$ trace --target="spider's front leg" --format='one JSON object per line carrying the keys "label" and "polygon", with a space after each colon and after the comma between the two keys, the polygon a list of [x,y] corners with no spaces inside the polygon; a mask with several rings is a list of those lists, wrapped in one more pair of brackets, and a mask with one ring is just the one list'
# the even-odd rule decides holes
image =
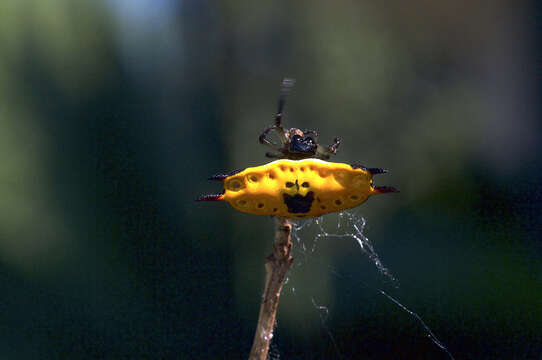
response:
{"label": "spider's front leg", "polygon": [[[259,140],[260,144],[266,145],[274,150],[278,151],[282,153],[283,149],[283,146],[280,146],[269,140],[268,141],[267,135],[268,135],[270,131],[274,130],[279,133],[279,138],[281,132],[285,138],[284,131],[281,126],[278,130],[276,125],[272,125],[272,126],[267,127],[259,137]],[[282,142],[282,138],[281,136],[281,140]]]}
{"label": "spider's front leg", "polygon": [[277,112],[275,116],[275,124],[274,126],[283,144],[287,144],[289,140],[286,132],[282,126],[281,122],[284,108],[286,101],[287,96],[290,90],[295,84],[295,79],[284,78],[281,84],[279,99]]}
{"label": "spider's front leg", "polygon": [[328,151],[332,154],[336,154],[338,146],[340,145],[340,139],[339,137],[335,137],[334,139],[334,143],[328,147]]}
{"label": "spider's front leg", "polygon": [[[285,149],[287,148],[290,141],[289,136],[282,126],[281,122],[286,99],[290,89],[294,84],[296,80],[285,78],[281,84],[280,93],[277,112],[274,119],[274,125],[267,127],[259,137],[259,142],[264,145],[268,146],[274,150],[280,152],[282,155],[276,155],[268,153],[265,155],[268,157],[281,157],[285,155]],[[268,134],[273,130],[276,132],[281,142],[281,145],[278,145],[267,138]]]}
{"label": "spider's front leg", "polygon": [[334,143],[325,148],[319,145],[318,144],[317,153],[317,157],[326,160],[330,158],[330,155],[332,155],[336,154],[338,146],[340,145],[340,138],[336,137],[334,140]]}

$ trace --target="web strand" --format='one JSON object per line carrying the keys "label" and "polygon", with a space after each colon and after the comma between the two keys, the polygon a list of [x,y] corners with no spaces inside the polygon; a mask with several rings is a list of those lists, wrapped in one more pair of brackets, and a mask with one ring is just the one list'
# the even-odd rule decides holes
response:
{"label": "web strand", "polygon": [[[360,249],[371,261],[375,266],[379,272],[391,281],[395,288],[398,288],[398,282],[388,269],[384,266],[370,241],[364,234],[366,222],[363,217],[352,212],[343,211],[338,214],[336,231],[326,230],[327,222],[323,217],[305,220],[293,221],[292,238],[297,246],[295,264],[299,267],[315,259],[311,255],[315,252],[321,238],[351,238],[358,244]],[[397,306],[419,322],[422,326],[425,334],[436,346],[446,353],[450,359],[455,360],[453,356],[443,343],[438,339],[422,318],[416,313],[405,306],[401,302],[384,291],[378,288],[367,285],[358,279],[354,279],[350,276],[341,275],[337,271],[330,267],[331,273],[340,278],[348,278],[365,287],[375,291]],[[329,311],[327,307],[316,303],[312,296],[310,299],[313,306],[318,312],[323,327],[327,333],[339,357],[342,358],[335,339],[327,325],[327,317]],[[312,243],[303,238],[301,233],[314,227],[315,224],[317,232],[312,238]],[[295,288],[292,287],[292,293],[295,293]]]}

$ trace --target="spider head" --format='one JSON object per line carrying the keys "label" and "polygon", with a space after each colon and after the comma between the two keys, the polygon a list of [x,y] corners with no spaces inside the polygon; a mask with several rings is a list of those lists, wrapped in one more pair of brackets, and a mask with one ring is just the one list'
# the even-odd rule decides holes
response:
{"label": "spider head", "polygon": [[317,145],[311,136],[304,136],[302,132],[298,129],[295,130],[299,130],[291,137],[289,147],[289,152],[294,153],[298,153],[308,155],[312,155],[316,154],[317,149]]}

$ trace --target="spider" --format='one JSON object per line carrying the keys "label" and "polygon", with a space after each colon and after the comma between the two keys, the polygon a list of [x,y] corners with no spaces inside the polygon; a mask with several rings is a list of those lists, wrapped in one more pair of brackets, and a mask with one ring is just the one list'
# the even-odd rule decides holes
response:
{"label": "spider", "polygon": [[[336,154],[340,141],[338,137],[334,138],[334,143],[326,147],[318,144],[318,135],[316,131],[312,130],[307,130],[303,131],[297,128],[284,129],[281,123],[282,117],[287,95],[295,83],[294,79],[286,78],[282,80],[277,112],[275,116],[275,121],[274,125],[268,126],[259,137],[259,142],[279,152],[279,154],[267,152],[265,157],[272,158],[297,160],[309,158],[316,158],[325,160],[329,159],[331,154]],[[281,146],[268,139],[268,135],[271,131],[275,131],[278,135],[281,142]]]}
{"label": "spider", "polygon": [[[395,188],[388,186],[374,186],[372,176],[388,172],[379,168],[367,168],[362,165],[327,162],[331,154],[335,154],[340,143],[339,138],[335,138],[334,143],[326,148],[317,143],[317,133],[311,129],[303,131],[297,128],[286,130],[282,127],[281,122],[286,97],[294,82],[293,78],[282,80],[277,114],[275,116],[275,124],[266,128],[259,138],[260,143],[270,147],[280,154],[266,153],[266,157],[279,159],[267,164],[234,171],[227,174],[216,174],[209,179],[222,181],[225,189],[221,194],[200,196],[196,201],[225,201],[239,211],[262,215],[275,215],[289,218],[296,217],[300,218],[315,217],[332,212],[340,211],[360,205],[372,195],[399,192]],[[271,131],[275,131],[282,142],[280,146],[266,138]]]}

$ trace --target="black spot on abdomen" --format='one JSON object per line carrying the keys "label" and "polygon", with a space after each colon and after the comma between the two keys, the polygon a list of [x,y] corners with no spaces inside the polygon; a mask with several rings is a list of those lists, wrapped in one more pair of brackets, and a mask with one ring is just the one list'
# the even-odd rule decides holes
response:
{"label": "black spot on abdomen", "polygon": [[288,212],[293,213],[306,213],[310,211],[312,204],[314,200],[314,193],[310,190],[305,197],[299,194],[292,196],[287,194],[283,194],[283,199],[288,208]]}

